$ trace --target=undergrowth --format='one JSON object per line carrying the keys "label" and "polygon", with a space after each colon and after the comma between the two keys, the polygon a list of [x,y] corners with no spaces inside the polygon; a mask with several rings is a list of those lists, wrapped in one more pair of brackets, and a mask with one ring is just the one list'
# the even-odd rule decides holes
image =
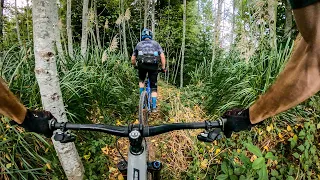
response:
{"label": "undergrowth", "polygon": [[[162,179],[313,179],[320,178],[320,164],[319,160],[320,152],[320,123],[319,116],[320,106],[317,94],[309,100],[286,112],[267,120],[261,125],[255,127],[249,132],[234,133],[231,138],[207,143],[199,142],[196,137],[201,130],[195,131],[179,131],[166,134],[150,139],[153,150],[152,159],[160,159],[164,164]],[[153,114],[150,123],[154,124],[199,121],[218,118],[225,110],[235,107],[249,107],[260,94],[264,93],[273,82],[286,63],[292,49],[292,43],[289,39],[287,44],[276,52],[269,50],[258,49],[256,54],[248,61],[240,60],[236,51],[231,53],[221,52],[213,67],[214,72],[210,73],[210,61],[201,62],[194,72],[190,72],[191,83],[180,90],[173,86],[160,82],[159,89],[159,113]],[[127,61],[119,54],[104,52],[100,50],[91,49],[84,59],[77,50],[74,59],[58,60],[60,84],[69,120],[78,123],[99,123],[125,125],[136,121],[138,99],[137,74]],[[0,166],[0,179],[64,179],[63,171],[56,156],[50,140],[33,133],[22,133],[23,129],[10,127],[6,118],[2,118],[0,125]],[[100,133],[76,132],[78,136],[75,142],[85,168],[85,175],[87,179],[104,179],[121,178],[115,166],[121,159],[115,147],[116,137],[105,135]],[[22,101],[28,108],[41,109],[41,102],[38,88],[34,74],[34,59],[31,48],[18,50],[14,47],[2,57],[0,67],[1,76],[8,82],[10,88]],[[122,153],[126,154],[128,143],[125,139],[118,142]]]}

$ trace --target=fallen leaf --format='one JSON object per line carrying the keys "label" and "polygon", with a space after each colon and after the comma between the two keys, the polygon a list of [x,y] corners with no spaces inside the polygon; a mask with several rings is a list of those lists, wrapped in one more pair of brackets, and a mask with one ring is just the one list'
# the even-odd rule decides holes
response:
{"label": "fallen leaf", "polygon": [[287,131],[292,131],[292,129],[290,125],[287,126]]}
{"label": "fallen leaf", "polygon": [[254,155],[250,158],[251,163],[252,162],[256,159],[258,158],[256,157],[258,156]]}
{"label": "fallen leaf", "polygon": [[273,125],[271,123],[269,127],[268,125],[266,129],[269,133],[272,129],[273,131]]}
{"label": "fallen leaf", "polygon": [[119,174],[118,176],[118,180],[124,180],[124,178],[122,174]]}
{"label": "fallen leaf", "polygon": [[115,171],[117,171],[117,169],[113,167],[109,167],[109,172],[111,173]]}
{"label": "fallen leaf", "polygon": [[117,126],[121,126],[122,124],[120,120],[117,120],[116,123]]}
{"label": "fallen leaf", "polygon": [[85,160],[91,159],[90,158],[90,154],[86,155],[83,156]]}
{"label": "fallen leaf", "polygon": [[283,136],[280,132],[278,135],[280,139],[283,139]]}
{"label": "fallen leaf", "polygon": [[9,163],[7,164],[6,165],[7,170],[8,169],[12,167],[12,165],[13,164]]}
{"label": "fallen leaf", "polygon": [[139,120],[137,118],[133,124],[139,124]]}
{"label": "fallen leaf", "polygon": [[50,170],[51,170],[51,167],[49,163],[46,163],[46,167]]}
{"label": "fallen leaf", "polygon": [[204,159],[200,164],[200,166],[202,169],[206,169],[208,165],[208,159]]}
{"label": "fallen leaf", "polygon": [[101,148],[102,152],[107,155],[109,154],[109,149],[107,145],[103,148]]}
{"label": "fallen leaf", "polygon": [[269,147],[268,146],[264,146],[264,149],[267,151],[269,151]]}
{"label": "fallen leaf", "polygon": [[216,149],[215,154],[216,155],[220,153],[222,151],[220,149]]}

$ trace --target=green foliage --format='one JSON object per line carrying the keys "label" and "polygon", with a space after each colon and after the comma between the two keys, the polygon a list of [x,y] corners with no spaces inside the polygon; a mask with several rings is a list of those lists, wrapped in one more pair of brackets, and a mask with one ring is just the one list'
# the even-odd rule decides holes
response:
{"label": "green foliage", "polygon": [[[76,56],[75,60],[69,59],[64,64],[57,58],[59,70],[60,80],[60,84],[69,121],[84,123],[98,122],[108,124],[115,124],[116,119],[120,119],[126,121],[132,121],[132,115],[136,110],[136,105],[138,101],[138,93],[136,72],[128,62],[125,62],[121,56],[116,54],[108,54],[106,61],[102,63],[101,59],[103,52],[96,49],[91,49],[88,57],[84,58],[80,55],[80,51],[76,50]],[[7,121],[2,120],[0,124],[0,133],[1,145],[0,161],[1,167],[5,167],[5,174],[0,174],[0,179],[7,176],[14,179],[34,179],[43,178],[47,179],[56,177],[63,178],[63,172],[60,166],[51,142],[49,142],[40,135],[29,133],[22,133],[15,129],[9,126]],[[30,51],[26,52],[23,48],[19,51],[14,47],[6,52],[0,67],[0,74],[9,84],[11,89],[22,101],[27,108],[40,108],[41,104],[39,92],[39,88],[36,82],[34,71],[34,58]],[[99,153],[102,147],[107,143],[113,144],[114,140],[110,140],[110,136],[103,137],[99,134],[87,133],[78,133],[80,154],[98,154],[91,157],[91,160],[86,163],[86,175],[91,178],[93,174],[108,172],[108,166],[101,166],[101,163],[108,164],[109,162],[103,154]],[[92,141],[87,139],[99,139],[96,141]]]}

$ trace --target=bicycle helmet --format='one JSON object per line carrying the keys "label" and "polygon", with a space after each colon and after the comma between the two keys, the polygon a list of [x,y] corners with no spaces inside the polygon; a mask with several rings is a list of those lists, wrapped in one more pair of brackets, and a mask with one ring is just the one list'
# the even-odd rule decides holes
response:
{"label": "bicycle helmet", "polygon": [[153,35],[152,31],[147,28],[144,28],[141,34],[141,39],[144,40],[147,38],[151,39],[152,40]]}

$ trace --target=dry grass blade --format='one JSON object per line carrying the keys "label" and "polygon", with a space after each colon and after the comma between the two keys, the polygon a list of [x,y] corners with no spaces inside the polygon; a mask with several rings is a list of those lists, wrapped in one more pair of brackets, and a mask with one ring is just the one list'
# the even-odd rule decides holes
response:
{"label": "dry grass blade", "polygon": [[63,28],[63,23],[61,19],[59,19],[58,24],[58,28],[61,29]]}
{"label": "dry grass blade", "polygon": [[118,47],[118,40],[117,35],[115,36],[114,37],[109,47],[109,51],[112,52],[116,51]]}
{"label": "dry grass blade", "polygon": [[102,57],[102,63],[106,61],[108,57],[107,56],[107,51],[104,51]]}
{"label": "dry grass blade", "polygon": [[108,22],[109,24],[108,19],[106,19],[104,26],[104,27],[106,31],[109,27]]}
{"label": "dry grass blade", "polygon": [[94,22],[95,13],[94,12],[91,8],[88,13],[88,19],[90,22]]}
{"label": "dry grass blade", "polygon": [[131,12],[129,8],[128,8],[125,13],[124,18],[124,19],[128,21],[129,20],[131,16]]}
{"label": "dry grass blade", "polygon": [[122,22],[124,18],[124,16],[122,14],[120,15],[119,16],[115,23],[118,25],[120,25]]}

